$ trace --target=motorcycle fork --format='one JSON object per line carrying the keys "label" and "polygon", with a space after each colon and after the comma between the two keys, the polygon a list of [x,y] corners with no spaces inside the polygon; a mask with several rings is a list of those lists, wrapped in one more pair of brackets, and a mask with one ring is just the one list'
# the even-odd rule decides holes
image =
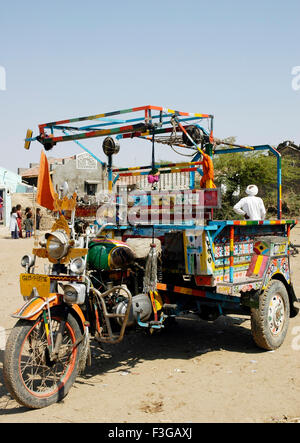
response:
{"label": "motorcycle fork", "polygon": [[[54,341],[54,336],[52,327],[50,310],[44,310],[43,315],[48,346],[49,356],[51,363],[57,360],[62,342],[67,320],[67,318],[69,311],[69,307],[66,305],[64,308],[62,319],[59,325],[59,327],[55,337],[55,344]],[[75,349],[89,334],[89,322],[86,322],[84,329],[85,330],[82,336],[73,344],[72,349]]]}
{"label": "motorcycle fork", "polygon": [[47,303],[47,310],[46,308],[43,312],[43,317],[45,330],[47,342],[48,352],[49,350],[49,355],[51,355],[53,351],[54,346],[53,331],[52,326],[51,315],[49,305],[49,303]]}
{"label": "motorcycle fork", "polygon": [[[68,312],[68,306],[65,306],[64,308],[62,321],[60,323],[58,331],[56,335],[55,344],[54,341],[53,336],[53,332],[54,331],[50,330],[50,334],[52,334],[52,345],[51,349],[49,349],[50,356],[50,360],[53,361],[57,359],[59,352],[61,344],[62,344],[63,336],[65,329]],[[50,325],[51,323],[51,317],[50,319]]]}
{"label": "motorcycle fork", "polygon": [[47,308],[43,312],[43,317],[47,343],[48,352],[49,352],[50,361],[53,361],[57,359],[60,347],[62,342],[64,330],[65,330],[66,321],[68,313],[68,308],[69,307],[65,306],[63,314],[63,318],[60,323],[58,331],[56,335],[54,344],[54,336],[53,332],[51,315],[50,311],[49,304],[47,304]]}

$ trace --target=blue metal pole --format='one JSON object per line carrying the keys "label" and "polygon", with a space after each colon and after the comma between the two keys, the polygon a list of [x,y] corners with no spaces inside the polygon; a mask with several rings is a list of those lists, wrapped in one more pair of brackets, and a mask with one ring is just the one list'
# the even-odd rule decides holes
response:
{"label": "blue metal pole", "polygon": [[[83,150],[90,154],[93,158],[103,166],[105,166],[105,163],[103,162],[88,149],[79,142],[77,140],[73,140],[76,144],[80,146]],[[63,130],[64,134],[67,135],[71,135],[65,130]]]}

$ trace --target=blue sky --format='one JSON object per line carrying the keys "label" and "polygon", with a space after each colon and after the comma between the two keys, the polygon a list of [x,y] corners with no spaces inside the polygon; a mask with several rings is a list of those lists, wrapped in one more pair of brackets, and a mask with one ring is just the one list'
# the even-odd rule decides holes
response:
{"label": "blue sky", "polygon": [[[19,0],[12,2],[3,1],[0,10],[0,65],[6,70],[6,91],[0,91],[0,140],[1,156],[0,165],[14,171],[19,167],[25,167],[31,162],[39,161],[41,145],[35,141],[28,152],[23,149],[23,142],[27,128],[32,128],[35,134],[40,123],[150,104],[190,112],[209,113],[215,115],[215,137],[222,138],[236,136],[238,142],[245,144],[276,144],[288,138],[300,145],[300,92],[292,89],[292,67],[300,65],[300,0],[223,1],[179,0],[142,1],[128,0],[110,2],[99,0],[53,0],[49,2]],[[148,164],[151,158],[150,144],[136,143],[132,145],[124,141],[115,162],[119,165]],[[73,142],[58,144],[48,155],[59,157],[82,152]],[[84,144],[104,160],[99,139]],[[177,159],[170,150],[163,149],[156,157],[164,159]]]}

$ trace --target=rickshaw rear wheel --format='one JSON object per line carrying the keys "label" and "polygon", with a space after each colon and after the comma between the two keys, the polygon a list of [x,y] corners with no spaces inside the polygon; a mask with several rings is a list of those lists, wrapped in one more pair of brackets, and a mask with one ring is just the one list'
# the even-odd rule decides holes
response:
{"label": "rickshaw rear wheel", "polygon": [[283,343],[287,333],[289,322],[289,314],[290,310],[289,301],[289,297],[285,285],[280,281],[275,279],[270,281],[263,293],[259,297],[259,307],[251,309],[251,330],[253,338],[257,346],[263,349],[272,350],[279,348]]}

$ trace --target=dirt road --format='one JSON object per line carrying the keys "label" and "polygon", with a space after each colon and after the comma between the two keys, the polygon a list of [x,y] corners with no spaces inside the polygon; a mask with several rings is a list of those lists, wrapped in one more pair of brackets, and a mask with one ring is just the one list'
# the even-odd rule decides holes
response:
{"label": "dirt road", "polygon": [[[93,347],[93,363],[77,381],[66,398],[62,402],[40,410],[26,410],[10,398],[3,383],[2,369],[4,340],[16,321],[9,315],[24,302],[19,294],[18,276],[22,269],[19,264],[23,254],[31,251],[33,239],[10,240],[7,232],[3,227],[0,231],[0,338],[0,422],[71,422],[142,423],[245,422],[300,421],[300,315],[290,321],[288,335],[282,347],[276,351],[266,352],[259,349],[252,342],[249,318],[223,317],[212,323],[191,319],[177,320],[177,326],[156,335],[129,334],[122,343],[114,346]],[[298,297],[300,297],[300,255],[292,259],[294,286]],[[293,230],[292,240],[300,245],[300,227]]]}

